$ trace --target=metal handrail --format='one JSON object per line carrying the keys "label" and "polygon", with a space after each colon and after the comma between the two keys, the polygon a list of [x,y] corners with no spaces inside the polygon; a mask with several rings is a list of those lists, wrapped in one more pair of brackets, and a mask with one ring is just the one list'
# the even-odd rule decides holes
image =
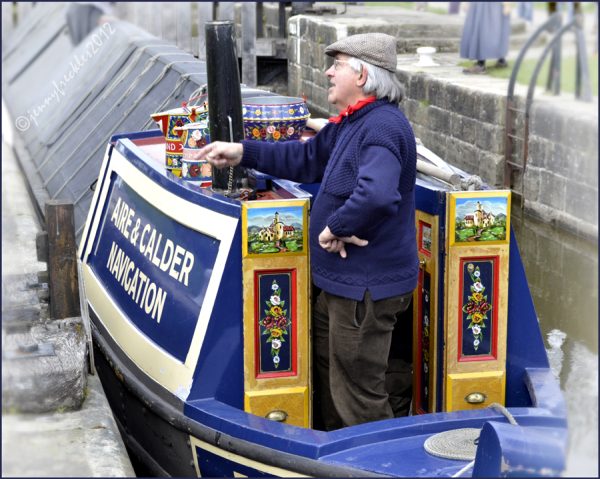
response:
{"label": "metal handrail", "polygon": [[[592,101],[592,96],[585,44],[582,28],[582,17],[576,16],[561,28],[562,20],[560,13],[555,13],[542,25],[534,32],[520,51],[511,74],[507,95],[505,122],[505,164],[504,187],[511,188],[511,177],[513,169],[522,169],[521,196],[521,208],[524,208],[524,177],[528,156],[528,145],[530,112],[538,76],[548,54],[552,49],[556,53],[563,35],[572,29],[576,37],[577,50],[575,95],[577,99],[588,102]],[[544,31],[556,32],[543,51],[537,63],[529,83],[524,114],[524,129],[522,151],[523,164],[519,167],[512,162],[513,146],[513,134],[515,105],[514,92],[517,76],[526,53],[531,46]],[[560,92],[559,81],[560,69],[551,68],[549,73],[548,90],[552,84],[555,96]],[[559,58],[553,58],[553,68],[559,62]]]}
{"label": "metal handrail", "polygon": [[513,99],[517,75],[524,58],[529,49],[544,31],[549,31],[560,26],[562,22],[561,16],[559,13],[555,13],[533,33],[522,48],[517,58],[509,81],[508,94],[509,99]]}
{"label": "metal handrail", "polygon": [[[562,35],[569,30],[573,30],[576,36],[577,53],[576,72],[576,98],[580,98],[584,101],[591,102],[592,98],[589,74],[589,70],[585,48],[585,41],[581,30],[580,19],[576,17],[559,29],[544,50],[534,70],[529,86],[527,97],[526,114],[532,102],[537,78],[547,55],[550,51],[561,39]],[[581,94],[581,88],[583,85],[583,94]]]}

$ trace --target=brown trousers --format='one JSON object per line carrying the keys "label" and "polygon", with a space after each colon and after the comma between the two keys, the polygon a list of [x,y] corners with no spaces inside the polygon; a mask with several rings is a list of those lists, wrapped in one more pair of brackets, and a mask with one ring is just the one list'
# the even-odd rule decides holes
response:
{"label": "brown trousers", "polygon": [[396,320],[396,314],[405,311],[410,304],[412,293],[373,302],[368,291],[363,301],[356,301],[340,297],[321,291],[316,300],[313,310],[313,345],[314,349],[316,402],[320,404],[321,419],[326,430],[334,429],[394,417],[385,384],[392,334]]}

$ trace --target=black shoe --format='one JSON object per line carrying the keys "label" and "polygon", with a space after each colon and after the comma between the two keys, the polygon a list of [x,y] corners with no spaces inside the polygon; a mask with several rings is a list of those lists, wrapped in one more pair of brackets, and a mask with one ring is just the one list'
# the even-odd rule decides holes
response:
{"label": "black shoe", "polygon": [[463,73],[468,74],[485,74],[486,72],[486,67],[478,64],[476,64],[468,68],[463,69]]}
{"label": "black shoe", "polygon": [[508,64],[506,60],[504,59],[499,59],[495,64],[495,68],[504,68],[508,67]]}

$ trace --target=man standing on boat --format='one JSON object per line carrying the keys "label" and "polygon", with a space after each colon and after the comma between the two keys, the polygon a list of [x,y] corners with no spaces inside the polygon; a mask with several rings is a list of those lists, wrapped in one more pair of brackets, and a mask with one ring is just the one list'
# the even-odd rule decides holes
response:
{"label": "man standing on boat", "polygon": [[313,307],[313,340],[316,368],[316,386],[325,428],[329,430],[362,423],[394,417],[385,386],[385,378],[391,341],[397,313],[407,310],[417,282],[418,268],[415,219],[416,140],[410,124],[398,107],[404,91],[395,74],[397,61],[395,37],[380,33],[367,33],[345,38],[327,47],[325,53],[335,59],[325,73],[330,81],[327,100],[340,111],[314,138],[304,142],[268,143],[250,140],[234,143],[214,142],[199,151],[198,159],[206,159],[219,168],[240,164],[279,177],[305,183],[322,182],[312,208],[309,227],[312,282],[320,290]]}

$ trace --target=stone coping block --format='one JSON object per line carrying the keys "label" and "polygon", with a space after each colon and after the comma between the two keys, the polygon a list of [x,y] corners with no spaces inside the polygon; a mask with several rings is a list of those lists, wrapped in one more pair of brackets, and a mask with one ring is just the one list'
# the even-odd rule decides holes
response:
{"label": "stone coping block", "polygon": [[27,330],[10,334],[3,333],[2,402],[2,411],[26,413],[41,413],[60,410],[72,410],[80,408],[85,396],[87,381],[87,343],[81,317],[37,323]]}
{"label": "stone coping block", "polygon": [[2,414],[2,477],[136,477],[98,376],[88,376],[86,400],[78,411],[53,412],[41,414]]}

